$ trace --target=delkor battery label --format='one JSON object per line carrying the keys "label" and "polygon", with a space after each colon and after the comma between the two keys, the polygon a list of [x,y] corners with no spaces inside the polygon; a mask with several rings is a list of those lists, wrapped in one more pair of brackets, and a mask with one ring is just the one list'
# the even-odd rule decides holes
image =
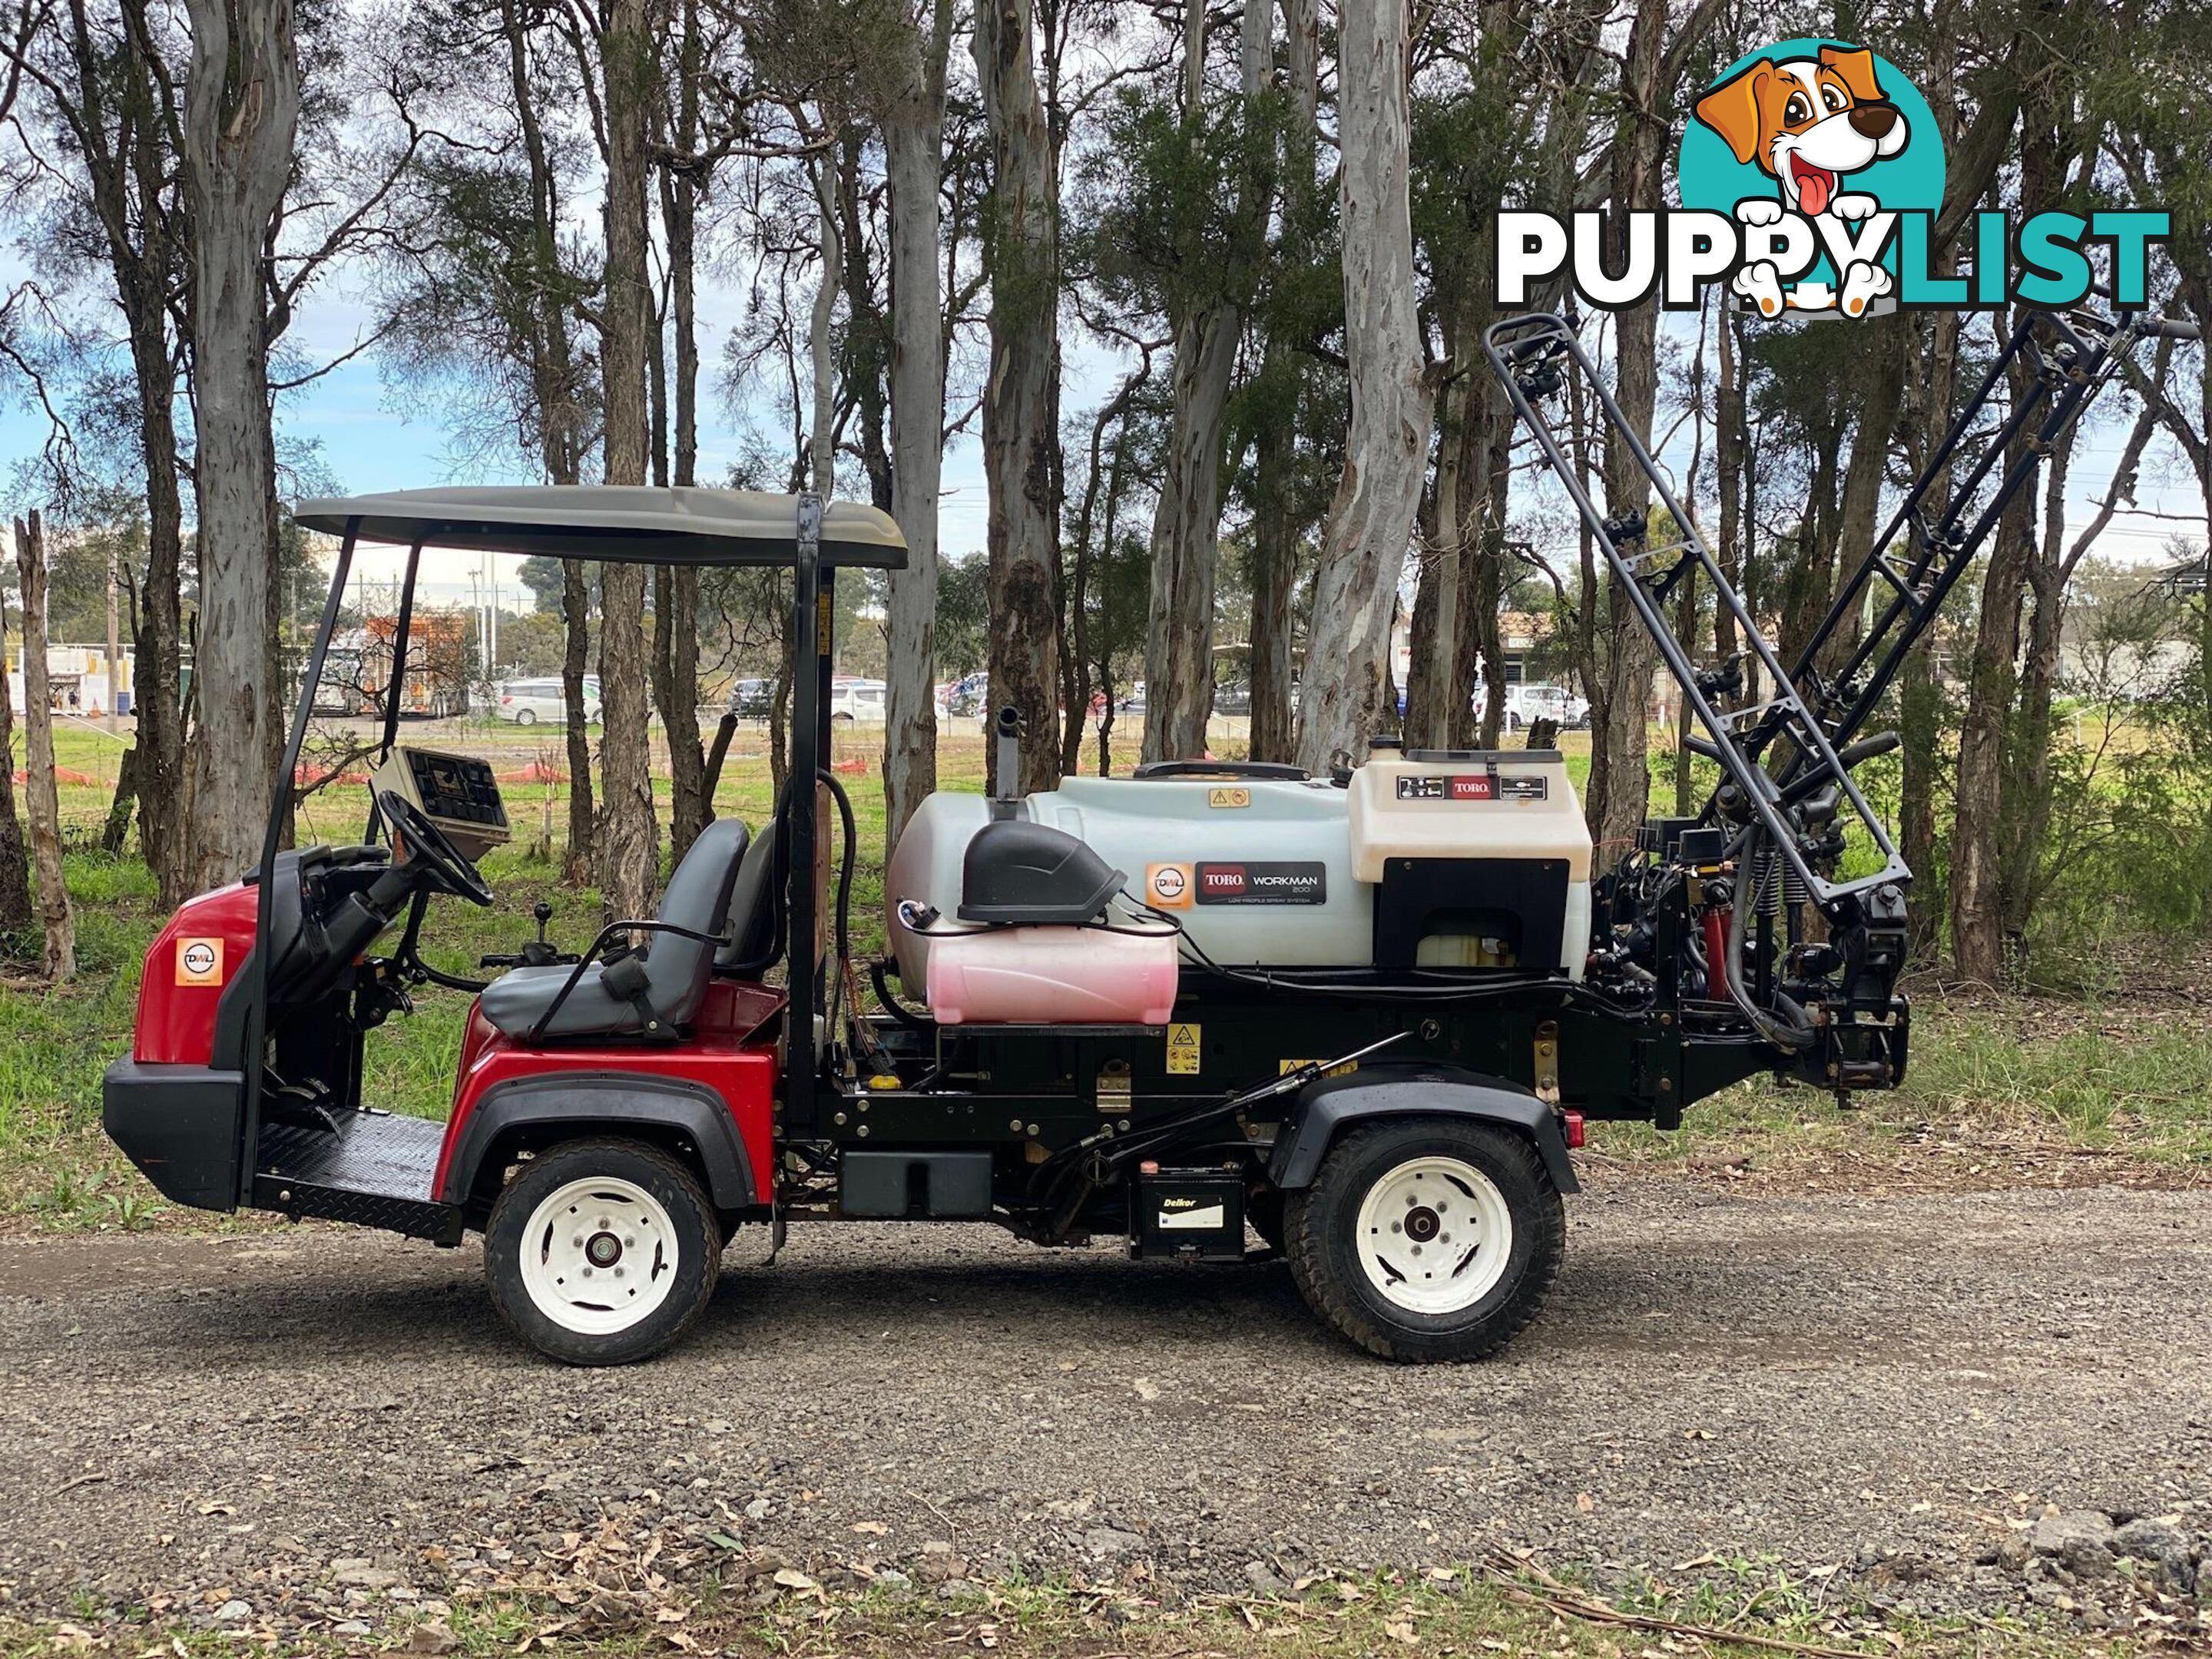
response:
{"label": "delkor battery label", "polygon": [[1448,775],[1401,775],[1396,779],[1395,797],[1401,800],[1422,799],[1461,801],[1539,800],[1547,799],[1547,779],[1540,774],[1504,775],[1486,773]]}
{"label": "delkor battery label", "polygon": [[1326,866],[1319,862],[1199,863],[1194,871],[1195,902],[1199,905],[1317,905],[1326,902]]}

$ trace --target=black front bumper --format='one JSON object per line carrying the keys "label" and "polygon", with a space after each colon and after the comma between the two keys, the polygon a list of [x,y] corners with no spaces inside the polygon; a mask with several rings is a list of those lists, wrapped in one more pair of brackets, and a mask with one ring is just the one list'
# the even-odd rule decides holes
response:
{"label": "black front bumper", "polygon": [[193,1066],[143,1064],[126,1058],[110,1065],[103,1081],[103,1130],[163,1195],[180,1204],[211,1210],[234,1211],[240,1192],[244,1073]]}

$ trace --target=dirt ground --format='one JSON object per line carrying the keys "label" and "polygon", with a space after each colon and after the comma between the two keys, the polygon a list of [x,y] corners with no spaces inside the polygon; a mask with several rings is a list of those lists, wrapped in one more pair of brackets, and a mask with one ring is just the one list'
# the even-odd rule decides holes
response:
{"label": "dirt ground", "polygon": [[1612,1172],[1571,1205],[1569,1261],[1547,1315],[1504,1358],[1474,1367],[1398,1370],[1357,1356],[1316,1328],[1279,1265],[1200,1269],[1033,1249],[985,1227],[802,1226],[772,1270],[750,1233],[732,1246],[716,1306],[685,1347],[651,1366],[592,1373],[537,1361],[495,1325],[476,1255],[323,1228],[245,1236],[86,1237],[0,1241],[0,1596],[21,1614],[64,1616],[156,1594],[271,1600],[325,1595],[370,1618],[393,1596],[445,1595],[473,1571],[518,1571],[605,1520],[813,1565],[856,1561],[974,1574],[1109,1570],[1141,1558],[1164,1586],[1231,1587],[1323,1568],[1465,1561],[1499,1544],[1535,1546],[1552,1562],[1676,1573],[1766,1558],[1920,1611],[2017,1604],[2020,1582],[1984,1559],[2046,1506],[2167,1517],[2195,1538],[2212,1518],[2212,1194],[2112,1189],[1795,1197]]}

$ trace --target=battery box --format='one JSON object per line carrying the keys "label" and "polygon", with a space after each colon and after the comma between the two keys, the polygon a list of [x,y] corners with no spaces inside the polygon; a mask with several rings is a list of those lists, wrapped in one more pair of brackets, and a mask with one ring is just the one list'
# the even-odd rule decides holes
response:
{"label": "battery box", "polygon": [[987,1218],[992,1211],[993,1173],[991,1155],[986,1152],[847,1150],[841,1158],[840,1208],[848,1218],[964,1219]]}
{"label": "battery box", "polygon": [[1131,1228],[1133,1254],[1140,1258],[1179,1258],[1210,1261],[1243,1261],[1244,1255],[1243,1176],[1235,1170],[1212,1169],[1165,1169],[1137,1176],[1133,1182]]}

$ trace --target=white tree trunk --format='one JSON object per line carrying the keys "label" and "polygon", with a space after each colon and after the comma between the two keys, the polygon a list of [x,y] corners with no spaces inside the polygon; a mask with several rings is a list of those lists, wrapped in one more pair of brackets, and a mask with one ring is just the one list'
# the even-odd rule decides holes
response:
{"label": "white tree trunk", "polygon": [[883,767],[886,800],[886,860],[919,804],[936,789],[935,623],[945,376],[942,306],[939,274],[939,195],[947,63],[954,8],[952,0],[926,0],[927,32],[914,27],[904,47],[911,54],[907,81],[882,118],[889,191],[891,330],[890,373],[892,512],[908,544],[908,568],[890,576],[887,610],[886,732]]}
{"label": "white tree trunk", "polygon": [[[1178,327],[1171,386],[1173,416],[1151,535],[1152,567],[1146,647],[1146,690],[1143,756],[1147,760],[1199,757],[1206,754],[1213,690],[1212,652],[1225,410],[1249,296],[1249,258],[1239,253],[1215,302],[1194,308]],[[1267,83],[1271,64],[1273,11],[1266,0],[1247,0],[1240,41],[1240,88],[1246,119]],[[1202,118],[1204,0],[1188,0],[1186,32],[1185,120],[1195,125]],[[1249,170],[1239,184],[1237,217],[1241,243],[1266,205],[1260,181]]]}
{"label": "white tree trunk", "polygon": [[989,369],[981,410],[988,512],[991,703],[1016,708],[1024,718],[1019,781],[997,779],[994,744],[988,763],[992,787],[1031,791],[1051,787],[1059,773],[1058,703],[1060,690],[1055,580],[1059,506],[1062,485],[1058,428],[1060,371],[1056,157],[1034,75],[1032,0],[980,0],[972,43],[994,161],[983,236],[991,287]]}
{"label": "white tree trunk", "polygon": [[811,307],[809,338],[811,398],[809,465],[811,487],[826,501],[835,495],[836,346],[834,320],[843,253],[838,216],[837,185],[833,159],[825,152],[810,168],[817,208],[817,253],[822,272]]}
{"label": "white tree trunk", "polygon": [[1417,316],[1408,194],[1408,18],[1401,2],[1346,6],[1339,21],[1340,185],[1351,406],[1345,467],[1333,505],[1317,573],[1298,720],[1297,758],[1310,771],[1324,772],[1338,754],[1360,760],[1382,707],[1390,628],[1425,477],[1433,392],[1424,370]]}
{"label": "white tree trunk", "polygon": [[37,907],[44,931],[43,974],[50,981],[71,979],[76,970],[73,917],[64,883],[47,663],[46,599],[47,568],[40,515],[34,510],[14,526],[21,596],[27,752],[26,793]]}
{"label": "white tree trunk", "polygon": [[[640,485],[646,482],[648,428],[645,386],[647,319],[647,137],[654,66],[645,0],[611,0],[599,45],[607,138],[605,223],[606,250],[602,342],[605,483]],[[647,653],[644,625],[646,566],[609,562],[600,570],[603,803],[597,819],[599,880],[609,919],[648,917],[658,876],[657,828],[651,780]]]}
{"label": "white tree trunk", "polygon": [[274,685],[276,480],[267,366],[270,326],[267,247],[290,173],[301,94],[290,0],[187,0],[193,44],[185,99],[182,155],[192,206],[192,393],[200,593],[194,684],[201,714],[189,763],[191,865],[201,889],[230,881],[258,859],[271,800],[272,769],[279,754],[282,702]]}

